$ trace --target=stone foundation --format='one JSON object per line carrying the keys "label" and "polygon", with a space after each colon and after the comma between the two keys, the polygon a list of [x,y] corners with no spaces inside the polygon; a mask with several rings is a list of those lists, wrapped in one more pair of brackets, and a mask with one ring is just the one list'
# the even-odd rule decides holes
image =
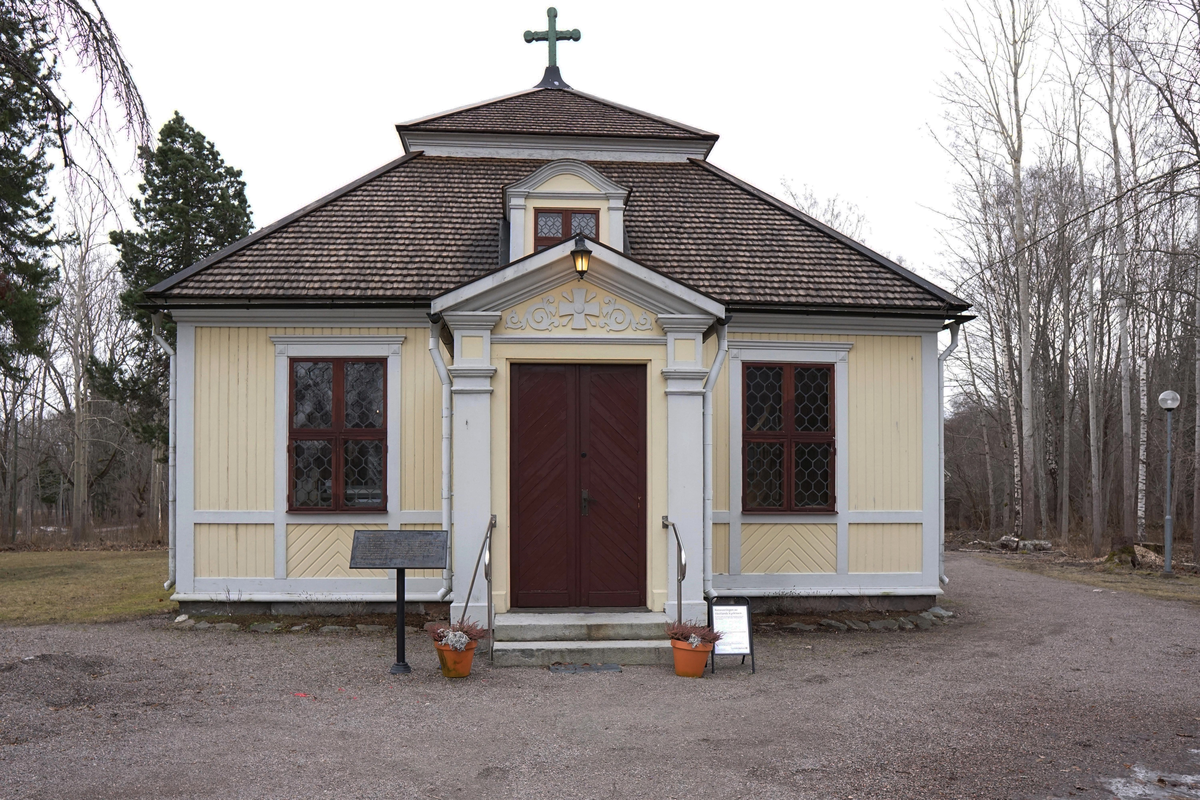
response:
{"label": "stone foundation", "polygon": [[[396,602],[355,602],[345,603],[323,602],[289,602],[219,601],[215,602],[188,601],[179,603],[180,613],[192,616],[221,615],[272,615],[295,616],[339,616],[373,614],[395,614]],[[405,602],[406,613],[425,614],[437,618],[448,618],[450,604],[434,602]]]}
{"label": "stone foundation", "polygon": [[938,601],[935,595],[917,596],[886,595],[882,596],[825,596],[815,597],[793,596],[761,597],[750,598],[752,614],[822,614],[834,612],[859,611],[920,612],[933,608]]}

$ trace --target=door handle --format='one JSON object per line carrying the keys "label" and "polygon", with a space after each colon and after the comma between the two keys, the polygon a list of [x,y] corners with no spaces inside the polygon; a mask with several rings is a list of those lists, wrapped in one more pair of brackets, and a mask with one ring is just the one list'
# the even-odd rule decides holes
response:
{"label": "door handle", "polygon": [[587,490],[583,488],[581,495],[581,516],[588,516],[589,510],[589,503],[591,499]]}

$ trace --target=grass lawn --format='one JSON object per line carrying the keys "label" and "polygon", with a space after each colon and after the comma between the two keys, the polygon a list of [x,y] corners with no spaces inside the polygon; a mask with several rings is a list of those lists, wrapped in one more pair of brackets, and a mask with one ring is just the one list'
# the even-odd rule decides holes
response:
{"label": "grass lawn", "polygon": [[54,623],[80,623],[115,620],[145,615],[176,608],[169,600],[171,591],[162,590],[167,572],[168,555],[166,551],[51,551],[47,552],[0,552],[0,625],[30,625]]}
{"label": "grass lawn", "polygon": [[997,555],[989,554],[983,557],[989,562],[1012,569],[1025,570],[1045,576],[1069,580],[1103,589],[1119,591],[1130,591],[1163,600],[1180,600],[1200,605],[1200,576],[1184,573],[1176,573],[1176,578],[1164,578],[1160,572],[1122,568],[1115,568],[1110,571],[1097,571],[1091,563],[1083,564],[1075,562],[1056,562],[1037,555]]}

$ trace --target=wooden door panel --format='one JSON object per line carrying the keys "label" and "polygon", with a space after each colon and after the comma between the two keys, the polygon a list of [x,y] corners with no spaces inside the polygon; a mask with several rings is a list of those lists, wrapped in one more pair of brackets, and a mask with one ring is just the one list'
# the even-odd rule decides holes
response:
{"label": "wooden door panel", "polygon": [[[514,604],[519,607],[610,606],[645,606],[646,368],[623,365],[514,365],[511,429],[512,537],[512,568]],[[587,516],[583,516],[581,498],[585,488],[590,496]]]}
{"label": "wooden door panel", "polygon": [[588,455],[580,458],[580,483],[592,499],[580,527],[580,584],[583,603],[592,606],[645,606],[645,401],[645,367],[621,365],[580,366],[580,397],[581,403],[580,450]]}
{"label": "wooden door panel", "polygon": [[576,396],[577,380],[574,368],[569,365],[518,365],[514,370],[514,386],[512,396],[512,420],[511,463],[513,535],[512,566],[515,605],[527,607],[562,607],[579,604],[577,572],[578,550],[577,458],[571,458],[577,448]]}

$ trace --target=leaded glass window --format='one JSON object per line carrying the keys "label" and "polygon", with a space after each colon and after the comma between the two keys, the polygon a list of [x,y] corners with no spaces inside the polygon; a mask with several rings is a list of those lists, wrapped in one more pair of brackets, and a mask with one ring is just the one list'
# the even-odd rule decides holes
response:
{"label": "leaded glass window", "polygon": [[836,445],[833,412],[833,373],[831,365],[777,364],[745,364],[743,376],[743,509],[748,512],[776,512],[833,511],[836,506],[834,487]]}
{"label": "leaded glass window", "polygon": [[386,506],[385,477],[386,430],[386,361],[377,359],[292,359],[291,364],[291,405],[289,439],[289,510],[296,511],[383,510]]}
{"label": "leaded glass window", "polygon": [[599,210],[544,210],[540,209],[535,211],[534,237],[535,252],[559,243],[564,240],[581,234],[589,239],[598,240],[599,234]]}

